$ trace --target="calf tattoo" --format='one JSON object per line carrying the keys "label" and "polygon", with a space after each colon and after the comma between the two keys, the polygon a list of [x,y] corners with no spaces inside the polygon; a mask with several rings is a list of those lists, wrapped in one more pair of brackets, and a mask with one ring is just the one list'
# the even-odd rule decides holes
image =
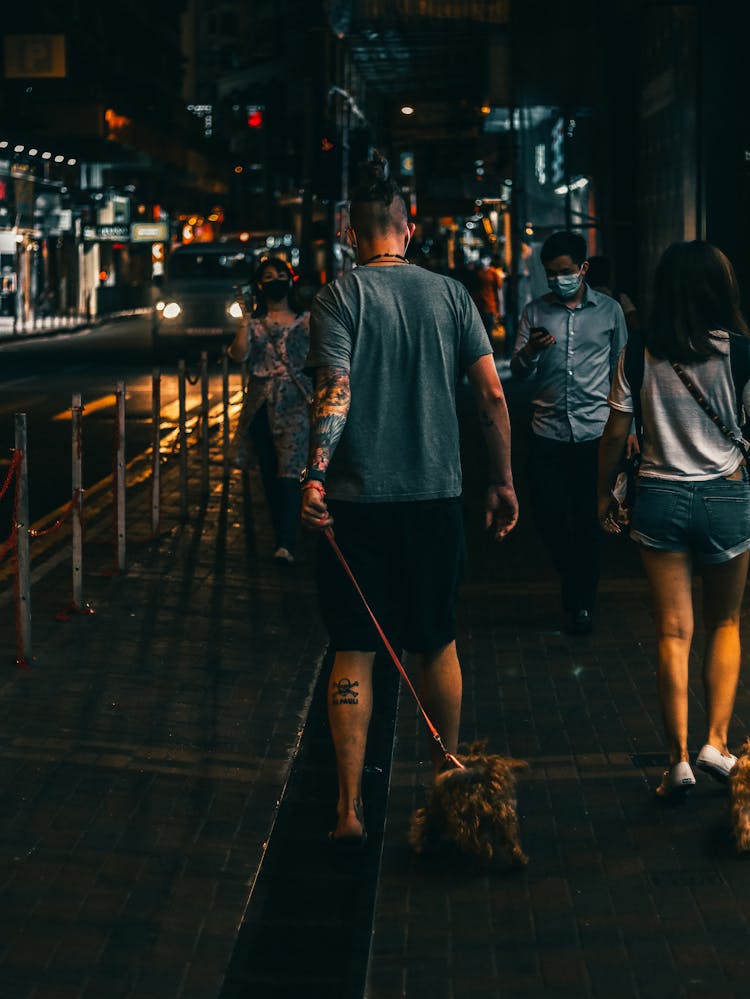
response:
{"label": "calf tattoo", "polygon": [[332,683],[332,703],[334,706],[343,705],[358,705],[358,681],[352,681],[346,677],[342,677]]}

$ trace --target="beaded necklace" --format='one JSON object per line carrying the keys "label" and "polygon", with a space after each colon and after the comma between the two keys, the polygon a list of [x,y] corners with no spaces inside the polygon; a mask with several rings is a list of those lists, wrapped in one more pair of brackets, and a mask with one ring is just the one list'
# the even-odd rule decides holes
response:
{"label": "beaded necklace", "polygon": [[409,263],[406,257],[400,254],[390,253],[379,253],[362,262],[361,266],[369,264],[377,260],[386,258],[399,260],[405,263]]}

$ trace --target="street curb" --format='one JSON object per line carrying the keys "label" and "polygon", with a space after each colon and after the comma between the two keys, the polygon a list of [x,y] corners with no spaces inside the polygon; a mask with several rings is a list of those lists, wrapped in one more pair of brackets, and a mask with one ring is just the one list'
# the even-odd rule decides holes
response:
{"label": "street curb", "polygon": [[0,334],[0,346],[7,344],[19,344],[28,340],[43,337],[55,337],[67,334],[73,334],[97,328],[105,323],[121,319],[131,318],[141,315],[148,315],[151,310],[147,307],[110,314],[89,321],[83,322],[68,326],[53,328],[42,328],[22,330],[8,334]]}

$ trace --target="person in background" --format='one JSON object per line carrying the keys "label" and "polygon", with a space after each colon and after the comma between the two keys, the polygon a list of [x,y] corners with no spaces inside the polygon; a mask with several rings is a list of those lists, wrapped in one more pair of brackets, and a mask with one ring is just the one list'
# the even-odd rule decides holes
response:
{"label": "person in background", "polygon": [[[566,629],[574,634],[588,634],[592,629],[599,574],[599,529],[596,504],[598,443],[608,415],[607,400],[611,379],[628,334],[622,309],[612,298],[594,291],[585,284],[587,268],[585,239],[574,232],[560,231],[547,238],[540,251],[550,291],[526,305],[520,321],[511,366],[513,376],[533,382],[531,434],[529,469],[531,503],[537,527],[561,578],[561,597]],[[632,437],[629,447],[638,446]]]}
{"label": "person in background", "polygon": [[492,265],[490,257],[483,257],[475,272],[475,285],[472,296],[478,309],[488,335],[492,335],[494,329],[499,324],[501,312],[501,297],[503,285],[503,278],[498,268]]}
{"label": "person in background", "polygon": [[642,325],[638,311],[632,300],[625,292],[612,290],[611,281],[611,260],[605,256],[591,256],[588,261],[589,267],[586,278],[588,286],[599,293],[607,295],[615,299],[622,308],[625,318],[628,331],[640,330]]}
{"label": "person in background", "polygon": [[[315,532],[334,526],[336,539],[384,630],[396,648],[403,647],[418,669],[420,692],[426,709],[450,753],[457,749],[463,678],[455,642],[455,603],[464,557],[462,493],[456,390],[464,372],[474,393],[487,446],[489,479],[485,499],[485,525],[499,541],[514,527],[518,514],[510,461],[510,428],[506,403],[487,334],[466,289],[455,280],[409,264],[405,253],[414,230],[399,185],[387,177],[385,160],[377,158],[363,167],[363,176],[351,199],[349,240],[357,246],[358,268],[321,289],[312,307],[310,366],[315,369],[315,400],[308,463],[302,483],[302,521]],[[329,722],[337,759],[339,790],[336,826],[330,837],[339,846],[362,846],[366,835],[361,783],[372,702],[372,669],[381,640],[325,537],[318,547],[318,591],[322,614],[335,652],[328,695]],[[436,774],[444,760],[433,746],[433,766]]]}
{"label": "person in background", "polygon": [[300,510],[299,474],[306,460],[309,437],[309,412],[312,384],[303,370],[309,347],[309,313],[298,309],[295,304],[293,290],[293,272],[284,259],[268,256],[260,262],[254,277],[255,306],[250,316],[244,319],[229,350],[229,355],[237,362],[247,362],[248,383],[237,435],[240,448],[248,434],[255,447],[265,494],[275,534],[275,559],[282,564],[293,565]]}
{"label": "person in background", "polygon": [[[633,343],[621,355],[610,395],[611,412],[600,443],[598,517],[605,532],[620,533],[610,493],[633,415],[641,410],[643,443],[630,536],[637,542],[651,591],[658,643],[658,686],[669,764],[655,793],[662,798],[682,794],[696,783],[688,750],[689,657],[694,625],[692,586],[694,569],[702,576],[702,612],[705,637],[703,672],[708,729],[706,741],[698,755],[696,766],[724,784],[736,760],[728,748],[728,729],[733,710],[740,668],[740,614],[750,555],[750,487],[746,462],[741,446],[737,395],[739,389],[744,409],[750,412],[750,382],[738,387],[732,368],[732,337],[747,337],[749,331],[740,310],[738,285],[730,262],[718,249],[703,241],[673,244],[664,253],[655,272],[652,316],[640,347],[641,372],[627,362]],[[672,363],[678,364],[733,437],[726,437],[680,378]],[[748,344],[738,344],[747,358]]]}

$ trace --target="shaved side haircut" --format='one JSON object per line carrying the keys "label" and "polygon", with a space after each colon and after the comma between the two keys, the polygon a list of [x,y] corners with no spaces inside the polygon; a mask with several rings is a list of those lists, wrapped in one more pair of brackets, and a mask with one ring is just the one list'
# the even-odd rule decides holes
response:
{"label": "shaved side haircut", "polygon": [[350,198],[350,226],[364,239],[403,228],[409,219],[404,197],[397,183],[388,177],[388,166],[384,158],[375,152],[372,160],[360,165],[360,179]]}

